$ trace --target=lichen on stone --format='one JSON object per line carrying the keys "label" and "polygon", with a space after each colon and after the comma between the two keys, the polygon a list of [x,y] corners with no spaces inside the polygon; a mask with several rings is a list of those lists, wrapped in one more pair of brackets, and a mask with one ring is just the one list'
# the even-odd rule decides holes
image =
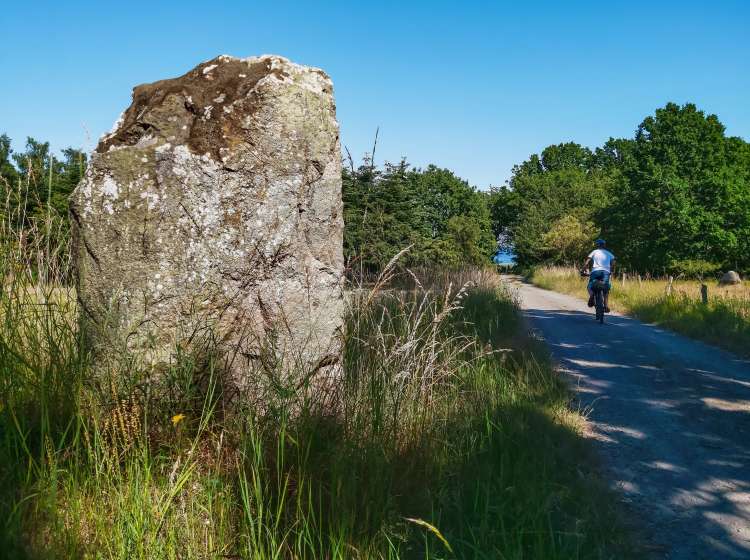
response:
{"label": "lichen on stone", "polygon": [[331,81],[322,71],[297,65],[279,56],[266,56],[243,59],[223,55],[198,66],[181,77],[139,86],[133,90],[133,101],[110,134],[103,136],[93,155],[85,177],[71,197],[79,294],[84,324],[95,348],[101,351],[118,338],[132,349],[150,347],[160,359],[169,360],[170,345],[198,318],[218,330],[228,355],[241,356],[230,368],[238,387],[248,385],[253,360],[270,335],[282,361],[295,352],[294,361],[314,370],[337,353],[343,310],[342,283],[343,276],[340,148]]}

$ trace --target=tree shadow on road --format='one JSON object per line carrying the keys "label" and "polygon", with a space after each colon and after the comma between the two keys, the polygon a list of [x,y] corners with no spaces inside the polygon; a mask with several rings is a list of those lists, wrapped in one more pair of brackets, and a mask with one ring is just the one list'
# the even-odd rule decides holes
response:
{"label": "tree shadow on road", "polygon": [[750,364],[738,357],[622,316],[607,316],[608,324],[596,325],[592,314],[575,311],[528,309],[525,315],[542,334],[577,395],[581,407],[589,410],[593,436],[613,485],[646,525],[650,549],[669,554],[669,558],[750,558],[750,414]]}

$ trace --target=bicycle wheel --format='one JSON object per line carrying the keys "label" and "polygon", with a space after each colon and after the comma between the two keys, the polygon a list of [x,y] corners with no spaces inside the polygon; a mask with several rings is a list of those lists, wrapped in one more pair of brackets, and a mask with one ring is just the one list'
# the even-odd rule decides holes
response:
{"label": "bicycle wheel", "polygon": [[597,290],[595,300],[596,316],[596,320],[603,324],[604,320],[604,307],[603,294],[601,290]]}

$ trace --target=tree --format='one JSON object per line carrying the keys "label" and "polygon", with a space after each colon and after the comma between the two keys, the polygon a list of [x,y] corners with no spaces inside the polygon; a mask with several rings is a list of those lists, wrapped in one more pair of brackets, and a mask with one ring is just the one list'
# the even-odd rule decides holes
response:
{"label": "tree", "polygon": [[567,169],[579,169],[585,171],[591,168],[592,158],[592,152],[587,148],[573,142],[569,142],[549,146],[542,151],[540,158],[544,171],[550,172],[559,171]]}
{"label": "tree", "polygon": [[366,160],[356,171],[345,170],[343,174],[343,191],[345,225],[344,246],[347,259],[357,259],[366,270],[375,271],[381,268],[398,252],[411,245],[419,245],[423,239],[429,237],[428,225],[411,182],[408,164],[404,161],[397,165],[386,165],[384,170],[377,169]]}
{"label": "tree", "polygon": [[581,222],[576,216],[566,215],[554,222],[549,231],[543,235],[543,245],[549,259],[557,264],[574,265],[581,260],[583,255],[587,253],[598,233],[596,226],[591,222]]}
{"label": "tree", "polygon": [[17,180],[17,172],[11,161],[12,154],[11,141],[7,135],[4,134],[0,136],[0,192],[3,196],[3,200],[13,188]]}
{"label": "tree", "polygon": [[595,149],[591,159],[592,168],[613,172],[620,172],[633,155],[634,141],[631,139],[617,139],[610,137],[604,145]]}
{"label": "tree", "polygon": [[495,247],[486,195],[478,191],[450,171],[431,165],[423,170],[413,169],[404,161],[397,165],[387,165],[382,169],[375,168],[368,159],[357,169],[350,168],[343,171],[343,189],[345,228],[345,255],[351,262],[354,258],[366,270],[375,271],[381,268],[397,253],[408,246],[413,246],[402,262],[408,265],[427,265],[458,266],[462,264],[487,262]]}
{"label": "tree", "polygon": [[14,152],[11,148],[11,140],[3,134],[0,138],[0,192],[4,206],[4,218],[8,220],[14,238],[24,243],[35,243],[46,247],[64,261],[66,254],[55,249],[65,247],[69,234],[68,209],[68,198],[84,174],[86,167],[86,158],[82,151],[70,148],[63,151],[61,160],[53,156],[48,143],[28,138],[24,152]]}
{"label": "tree", "polygon": [[677,261],[696,260],[718,263],[742,262],[746,266],[750,263],[742,246],[750,230],[750,187],[747,143],[739,139],[727,139],[724,134],[724,127],[715,115],[706,115],[692,104],[680,106],[670,103],[642,121],[637,130],[631,152],[624,158],[622,173],[624,180],[611,208],[611,220],[607,228],[612,239],[619,247],[623,258],[638,269],[656,271],[668,269]]}
{"label": "tree", "polygon": [[750,238],[750,144],[739,138],[727,138],[723,126],[715,115],[707,115],[692,104],[680,106],[670,103],[642,121],[632,139],[609,139],[603,146],[592,151],[572,143],[552,145],[515,167],[507,188],[492,193],[493,228],[496,234],[506,236],[514,247],[518,262],[528,264],[560,259],[565,238],[575,230],[573,219],[584,226],[587,234],[597,230],[603,234],[624,265],[646,272],[683,271],[711,271],[721,267],[750,268],[750,256],[745,248],[745,240]]}
{"label": "tree", "polygon": [[447,237],[452,241],[456,254],[457,252],[459,262],[478,265],[488,262],[488,253],[487,248],[489,244],[482,239],[485,235],[481,222],[468,215],[454,215],[448,221],[448,226]]}
{"label": "tree", "polygon": [[[430,165],[425,170],[412,172],[411,179],[418,197],[422,215],[426,218],[431,240],[446,240],[453,243],[452,250],[457,254],[459,262],[478,264],[488,261],[496,246],[495,238],[492,232],[492,224],[486,196],[472,187],[464,180],[457,177],[453,172]],[[466,235],[471,235],[476,246],[469,249],[466,243]]]}
{"label": "tree", "polygon": [[520,205],[520,198],[515,191],[506,186],[498,187],[490,189],[487,203],[489,207],[493,232],[497,240],[498,246],[503,249],[510,249],[512,244],[511,227],[516,223]]}
{"label": "tree", "polygon": [[569,143],[547,147],[540,155],[533,155],[523,164],[515,168],[508,188],[496,195],[493,216],[505,222],[493,224],[497,232],[506,233],[512,245],[519,263],[526,265],[559,258],[559,254],[550,249],[548,235],[555,223],[566,217],[575,218],[580,224],[596,223],[598,217],[607,204],[615,184],[613,172],[596,165],[591,151],[575,144]]}

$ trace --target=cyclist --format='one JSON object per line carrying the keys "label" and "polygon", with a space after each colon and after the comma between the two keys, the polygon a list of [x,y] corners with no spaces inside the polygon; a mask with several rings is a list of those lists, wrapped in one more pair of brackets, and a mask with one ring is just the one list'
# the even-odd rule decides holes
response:
{"label": "cyclist", "polygon": [[602,239],[597,239],[595,243],[596,247],[587,257],[583,269],[586,270],[591,266],[591,272],[588,285],[589,300],[588,301],[588,307],[594,307],[594,300],[593,285],[595,281],[600,280],[604,282],[606,286],[604,293],[604,298],[605,312],[611,312],[608,305],[609,293],[611,286],[610,277],[614,270],[616,257],[606,249],[606,242]]}

